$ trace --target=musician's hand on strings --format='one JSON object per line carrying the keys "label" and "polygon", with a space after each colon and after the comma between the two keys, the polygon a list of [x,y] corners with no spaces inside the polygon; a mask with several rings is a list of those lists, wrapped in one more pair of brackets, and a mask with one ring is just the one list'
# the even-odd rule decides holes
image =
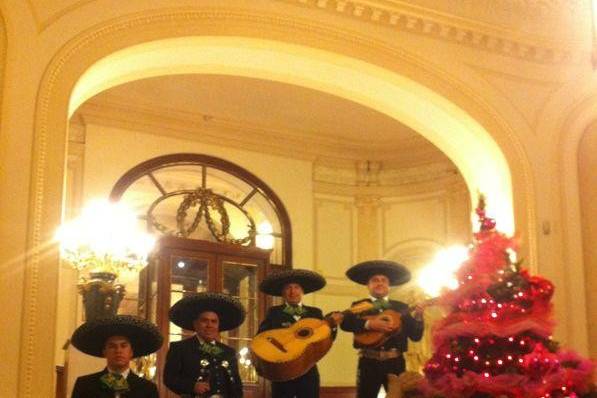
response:
{"label": "musician's hand on strings", "polygon": [[326,315],[325,318],[331,319],[334,326],[335,326],[339,325],[342,321],[344,317],[344,315],[343,313],[338,311],[334,311]]}
{"label": "musician's hand on strings", "polygon": [[393,331],[394,327],[393,323],[391,319],[380,318],[376,319],[375,318],[367,321],[367,326],[369,330],[377,331],[385,333],[388,333]]}
{"label": "musician's hand on strings", "polygon": [[197,382],[194,387],[194,393],[199,394],[199,395],[202,394],[206,393],[210,390],[210,386],[209,383],[205,382]]}
{"label": "musician's hand on strings", "polygon": [[419,304],[415,306],[413,310],[413,316],[415,320],[421,321],[423,320],[423,316],[425,308],[425,306]]}

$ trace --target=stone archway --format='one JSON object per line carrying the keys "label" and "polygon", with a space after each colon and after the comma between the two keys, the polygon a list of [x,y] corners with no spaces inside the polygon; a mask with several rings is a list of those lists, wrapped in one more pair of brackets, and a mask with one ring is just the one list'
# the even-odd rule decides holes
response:
{"label": "stone archway", "polygon": [[[488,195],[504,229],[510,233],[514,227],[511,166],[518,169],[516,178],[524,180],[525,191],[520,196],[518,214],[523,214],[523,224],[531,223],[525,208],[532,200],[532,184],[526,172],[528,166],[520,156],[518,143],[512,141],[502,149],[487,130],[456,103],[395,71],[376,64],[376,57],[384,60],[393,57],[408,64],[412,59],[400,59],[402,53],[355,34],[337,31],[287,17],[220,13],[212,10],[167,12],[123,18],[82,33],[62,48],[48,66],[39,90],[36,114],[28,247],[33,254],[28,258],[25,276],[26,295],[24,304],[19,386],[22,396],[49,395],[32,387],[48,384],[51,390],[53,345],[48,343],[47,330],[53,327],[51,317],[56,305],[56,296],[52,289],[58,282],[56,251],[39,255],[44,242],[48,241],[61,218],[67,124],[67,116],[84,98],[116,84],[165,73],[224,73],[275,80],[312,88],[346,98],[394,117],[418,131],[445,152],[460,169],[474,196],[479,188]],[[362,54],[373,54],[369,60],[349,56],[346,42],[366,49]],[[502,135],[502,145],[513,137],[508,131],[492,131]],[[285,29],[298,35],[281,39],[279,31]],[[493,120],[494,130],[506,129],[504,122]],[[135,64],[145,57],[144,69],[134,68]],[[264,27],[276,26],[265,39]],[[496,114],[490,109],[486,109],[488,120]],[[507,160],[513,157],[515,165],[510,166]],[[510,150],[517,155],[504,155]]]}
{"label": "stone archway", "polygon": [[214,73],[270,80],[297,85],[321,91],[351,100],[384,113],[401,121],[428,139],[451,158],[461,172],[474,199],[478,192],[484,192],[503,231],[510,233],[514,231],[511,179],[509,167],[500,149],[485,129],[465,112],[422,85],[377,66],[354,59],[308,47],[274,41],[242,37],[201,36],[176,38],[145,43],[127,48],[109,55],[91,66],[75,85],[69,106],[69,115],[87,99],[111,87],[141,78],[186,73]]}
{"label": "stone archway", "polygon": [[594,328],[589,327],[591,320],[591,307],[586,293],[590,288],[592,281],[586,278],[591,275],[584,268],[592,264],[584,257],[588,251],[583,251],[583,243],[588,236],[582,236],[589,231],[584,224],[588,221],[582,219],[583,211],[587,210],[586,206],[582,209],[583,204],[580,195],[586,192],[586,187],[581,186],[581,176],[579,168],[583,151],[579,148],[584,136],[588,136],[597,118],[597,96],[587,96],[577,103],[567,119],[558,124],[560,145],[562,149],[559,161],[559,176],[562,182],[560,192],[561,196],[563,244],[563,266],[561,272],[566,288],[564,303],[569,312],[568,317],[573,318],[566,323],[568,339],[575,342],[577,349],[585,353],[590,353],[594,337]]}

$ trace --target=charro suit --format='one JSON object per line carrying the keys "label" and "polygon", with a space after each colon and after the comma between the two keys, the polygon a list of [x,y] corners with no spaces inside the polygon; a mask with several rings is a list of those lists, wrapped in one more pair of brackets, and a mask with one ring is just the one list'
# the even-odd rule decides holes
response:
{"label": "charro suit", "polygon": [[169,349],[164,370],[164,383],[172,391],[182,396],[186,395],[193,396],[193,388],[198,380],[209,382],[211,389],[209,394],[219,393],[226,398],[239,398],[243,397],[242,382],[238,370],[238,362],[235,350],[224,344],[218,342],[214,344],[222,351],[217,355],[201,350],[201,344],[196,336],[184,340],[171,343]]}
{"label": "charro suit", "polygon": [[[320,376],[316,365],[303,375],[293,380],[282,382],[272,382],[272,398],[315,398],[319,397]],[[293,316],[284,311],[287,305],[274,306],[270,308],[265,318],[259,328],[259,333],[269,330],[288,327],[298,321]],[[323,319],[323,314],[320,308],[303,305],[303,313],[298,317],[299,319],[310,318]],[[332,336],[335,337],[335,329]]]}
{"label": "charro suit", "polygon": [[[101,377],[108,372],[106,368],[103,371],[96,373],[79,377],[76,381],[71,398],[113,398],[116,394],[112,391],[105,388],[100,380]],[[158,390],[155,384],[134,374],[131,370],[126,380],[129,386],[129,391],[120,393],[120,398],[159,398]]]}
{"label": "charro suit", "polygon": [[[388,300],[389,308],[400,313],[402,322],[400,332],[390,338],[381,346],[373,349],[373,354],[377,351],[384,352],[398,352],[397,357],[385,360],[381,360],[365,357],[362,352],[358,362],[357,391],[357,398],[376,398],[382,383],[387,390],[387,374],[392,373],[398,375],[405,371],[405,361],[402,354],[408,350],[408,339],[415,341],[419,341],[422,337],[424,329],[423,321],[415,320],[410,314],[408,305],[399,301],[392,300]],[[353,314],[347,314],[341,325],[341,329],[354,333],[358,333],[364,331],[366,321],[358,316]],[[353,305],[367,301],[372,302],[369,298],[352,303]],[[384,309],[379,309],[378,312],[383,312]]]}

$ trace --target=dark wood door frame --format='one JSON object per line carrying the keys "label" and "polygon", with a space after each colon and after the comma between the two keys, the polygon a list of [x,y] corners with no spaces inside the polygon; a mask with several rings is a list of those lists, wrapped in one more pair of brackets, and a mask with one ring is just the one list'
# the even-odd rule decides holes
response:
{"label": "dark wood door frame", "polygon": [[[162,378],[164,362],[168,350],[169,328],[168,312],[171,305],[170,300],[171,272],[171,264],[170,260],[173,255],[194,256],[208,260],[208,287],[210,291],[222,291],[221,264],[226,261],[235,261],[255,264],[258,268],[257,277],[259,282],[270,271],[269,260],[270,252],[259,248],[179,238],[164,235],[158,242],[151,266],[158,267],[157,272],[157,325],[165,339],[164,344],[158,352],[158,365],[156,379],[161,397],[177,397],[164,386]],[[245,397],[250,398],[266,398],[266,385],[263,379],[259,378],[258,384],[245,384]],[[267,305],[269,305],[269,297],[259,291],[258,296],[258,320],[263,319]],[[150,289],[146,289],[148,295],[151,294]],[[150,298],[145,298],[149,304]]]}

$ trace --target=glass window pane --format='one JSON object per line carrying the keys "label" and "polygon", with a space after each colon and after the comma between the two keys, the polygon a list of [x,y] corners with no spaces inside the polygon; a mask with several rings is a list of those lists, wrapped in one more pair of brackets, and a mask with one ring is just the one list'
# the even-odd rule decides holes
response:
{"label": "glass window pane", "polygon": [[206,186],[214,192],[231,199],[236,202],[240,202],[253,191],[253,187],[237,177],[224,170],[216,169],[212,167],[207,167],[207,173]]}
{"label": "glass window pane", "polygon": [[143,216],[145,215],[150,205],[162,195],[159,189],[148,176],[143,176],[130,185],[121,197],[120,202],[124,203],[129,207],[135,211],[138,215]]}
{"label": "glass window pane", "polygon": [[274,233],[281,233],[281,228],[280,223],[274,208],[272,206],[271,202],[262,193],[257,193],[248,200],[243,207],[253,218],[257,226],[258,225],[265,221],[271,225]]}
{"label": "glass window pane", "polygon": [[223,292],[231,295],[239,299],[246,311],[246,318],[242,325],[237,329],[222,333],[222,338],[224,342],[234,348],[239,354],[239,371],[244,382],[251,383],[256,383],[258,380],[257,374],[251,362],[248,350],[248,346],[251,339],[257,331],[258,325],[257,274],[258,267],[253,264],[245,264],[237,262],[224,261],[222,265],[223,275]]}
{"label": "glass window pane", "polygon": [[173,165],[153,171],[152,174],[159,185],[168,193],[183,190],[193,190],[202,186],[202,166],[195,164],[181,164],[179,165]]}
{"label": "glass window pane", "polygon": [[[195,292],[202,292],[207,291],[208,283],[208,260],[196,257],[182,256],[171,256],[171,290],[178,293]],[[180,295],[176,299],[171,295],[171,305],[184,296]]]}
{"label": "glass window pane", "polygon": [[278,236],[274,237],[274,246],[271,253],[270,254],[270,263],[277,264],[283,264],[284,262],[284,242],[282,238]]}
{"label": "glass window pane", "polygon": [[[199,292],[205,292],[208,288],[208,268],[209,260],[197,257],[174,255],[170,259],[171,274],[170,301],[171,305],[173,305],[182,298],[188,295]],[[170,322],[169,327],[169,335],[170,341],[178,341],[189,336],[193,335],[193,331],[186,331],[174,324]]]}
{"label": "glass window pane", "polygon": [[246,312],[246,317],[244,323],[237,328],[231,331],[223,332],[222,335],[223,338],[252,338],[256,333],[258,326],[258,303],[257,299],[241,298],[240,300]]}

